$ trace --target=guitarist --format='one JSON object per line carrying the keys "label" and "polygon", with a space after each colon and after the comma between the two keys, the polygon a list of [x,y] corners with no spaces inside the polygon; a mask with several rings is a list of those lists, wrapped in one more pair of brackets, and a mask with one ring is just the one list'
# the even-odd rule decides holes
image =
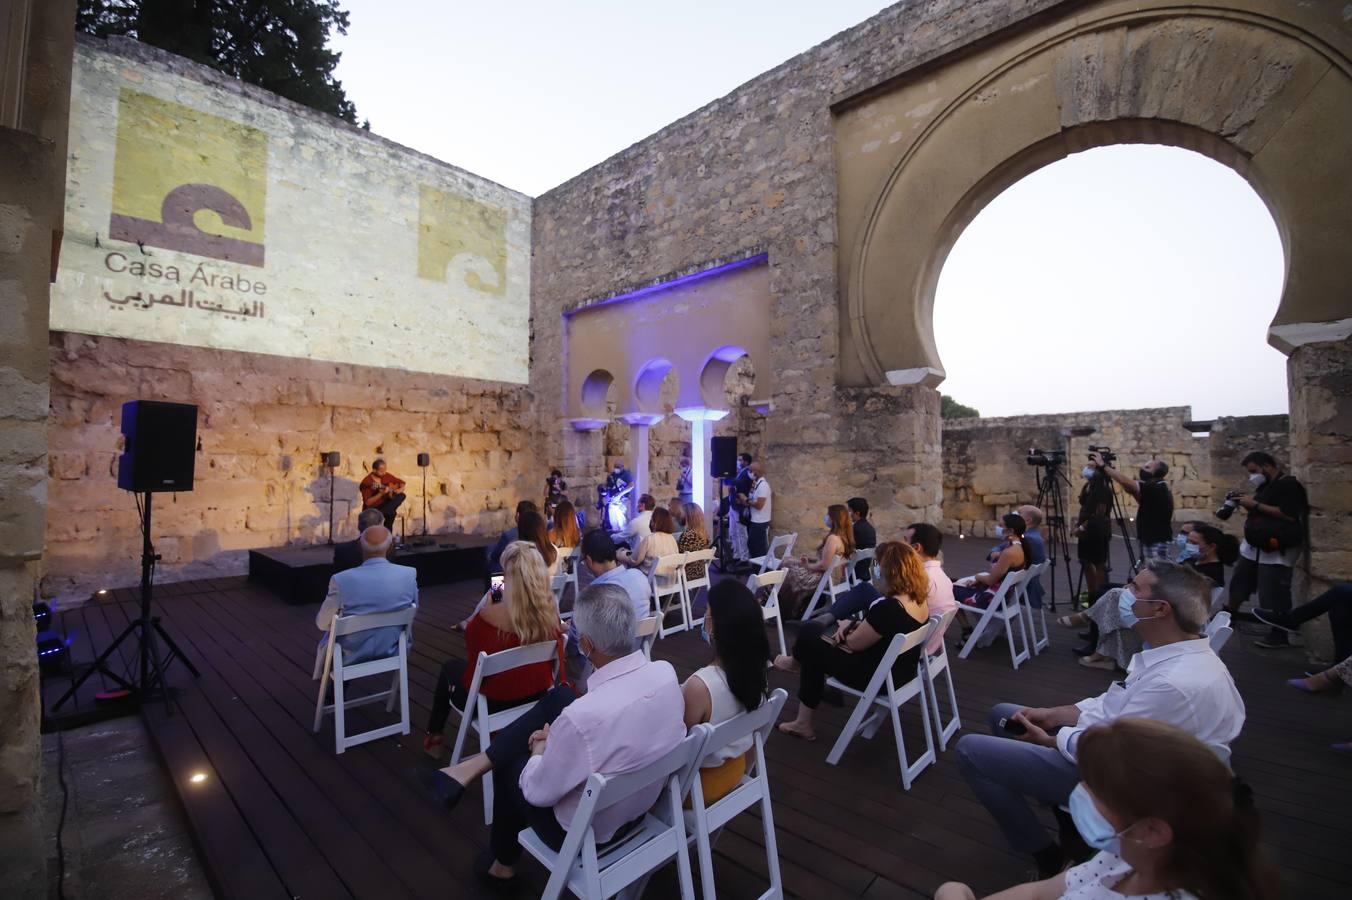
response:
{"label": "guitarist", "polygon": [[392,534],[397,509],[405,499],[404,489],[405,482],[388,472],[384,459],[376,459],[372,464],[370,473],[360,482],[359,489],[362,497],[364,509],[376,509],[383,515],[385,526]]}

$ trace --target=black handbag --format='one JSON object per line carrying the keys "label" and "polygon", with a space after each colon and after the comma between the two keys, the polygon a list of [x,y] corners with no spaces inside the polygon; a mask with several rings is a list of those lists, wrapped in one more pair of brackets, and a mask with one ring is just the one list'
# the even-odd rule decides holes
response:
{"label": "black handbag", "polygon": [[1302,523],[1260,514],[1250,513],[1244,528],[1244,538],[1248,544],[1258,550],[1280,552],[1300,546],[1304,543]]}

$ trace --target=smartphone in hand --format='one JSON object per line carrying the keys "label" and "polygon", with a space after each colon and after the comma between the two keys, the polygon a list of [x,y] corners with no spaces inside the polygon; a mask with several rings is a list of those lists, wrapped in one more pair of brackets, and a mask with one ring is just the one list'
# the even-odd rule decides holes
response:
{"label": "smartphone in hand", "polygon": [[1020,736],[1027,733],[1027,728],[1023,723],[1011,717],[1002,717],[999,721],[999,727],[1008,734],[1016,736]]}
{"label": "smartphone in hand", "polygon": [[490,582],[490,593],[493,601],[497,602],[502,599],[504,590],[504,575],[500,574],[491,575]]}

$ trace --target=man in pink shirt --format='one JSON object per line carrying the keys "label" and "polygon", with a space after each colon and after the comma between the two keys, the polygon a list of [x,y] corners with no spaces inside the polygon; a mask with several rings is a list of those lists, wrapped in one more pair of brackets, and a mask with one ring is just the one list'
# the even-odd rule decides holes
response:
{"label": "man in pink shirt", "polygon": [[[957,607],[952,581],[944,571],[939,558],[943,536],[937,527],[928,523],[919,523],[907,527],[903,540],[920,553],[929,582],[927,599],[929,614],[933,616],[942,616],[948,609]],[[941,633],[935,633],[926,645],[927,653],[933,654],[941,648],[945,636]]]}
{"label": "man in pink shirt", "polygon": [[[482,853],[474,869],[480,876],[496,883],[511,879],[522,852],[517,835],[529,826],[548,844],[558,850],[576,811],[585,782],[592,773],[614,776],[636,771],[664,756],[686,736],[683,699],[674,668],[666,661],[650,661],[633,649],[637,618],[627,593],[615,584],[589,586],[576,601],[574,618],[579,634],[579,649],[595,668],[588,680],[588,693],[579,697],[569,687],[556,687],[515,723],[498,732],[487,751],[432,774],[435,792],[449,807],[458,802],[467,785],[490,770],[494,771],[494,805],[489,850]],[[597,814],[592,822],[598,845],[623,836],[630,824],[640,820],[657,799],[663,785],[660,781]]]}

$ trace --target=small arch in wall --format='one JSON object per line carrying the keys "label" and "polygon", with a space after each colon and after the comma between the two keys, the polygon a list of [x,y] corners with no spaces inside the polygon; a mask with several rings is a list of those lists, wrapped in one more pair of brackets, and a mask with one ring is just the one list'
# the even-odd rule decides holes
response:
{"label": "small arch in wall", "polygon": [[589,417],[597,419],[609,418],[607,398],[614,379],[610,372],[603,369],[595,369],[584,380],[580,390],[580,405],[584,413]]}
{"label": "small arch in wall", "polygon": [[647,362],[640,369],[635,381],[634,393],[638,409],[643,412],[652,413],[662,413],[666,411],[663,406],[664,383],[670,381],[675,383],[678,390],[678,376],[673,363],[666,358],[658,357]]}
{"label": "small arch in wall", "polygon": [[718,348],[711,353],[705,363],[700,376],[700,392],[706,408],[713,409],[727,409],[727,397],[725,387],[728,372],[737,361],[749,355],[747,350],[741,346],[728,344]]}

